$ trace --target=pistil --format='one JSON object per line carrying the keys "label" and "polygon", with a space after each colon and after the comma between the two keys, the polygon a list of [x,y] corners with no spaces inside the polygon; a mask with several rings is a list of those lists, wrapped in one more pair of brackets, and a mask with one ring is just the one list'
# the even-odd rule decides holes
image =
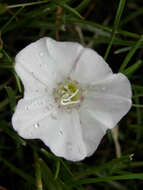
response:
{"label": "pistil", "polygon": [[55,100],[58,105],[58,107],[67,108],[79,107],[81,102],[83,99],[82,90],[79,86],[77,81],[72,81],[72,80],[68,78],[68,79],[63,82],[60,82],[57,87],[53,92],[55,99]]}

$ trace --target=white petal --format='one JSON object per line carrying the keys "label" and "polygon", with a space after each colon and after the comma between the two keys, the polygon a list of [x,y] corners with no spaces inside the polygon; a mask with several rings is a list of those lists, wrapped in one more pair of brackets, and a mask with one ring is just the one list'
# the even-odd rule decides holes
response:
{"label": "white petal", "polygon": [[112,72],[110,68],[106,62],[104,60],[98,53],[91,49],[87,48],[85,48],[78,60],[75,68],[72,74],[71,73],[71,78],[76,80],[82,84],[85,84],[98,82],[102,80],[108,76],[112,74]]}
{"label": "white petal", "polygon": [[130,84],[127,78],[122,74],[116,74],[118,75],[114,75],[107,80],[106,80],[102,83],[98,84],[94,86],[95,89],[91,91],[89,89],[89,92],[83,103],[83,108],[81,109],[88,109],[94,113],[95,117],[99,122],[103,123],[106,127],[107,128],[113,128],[120,120],[129,110],[131,106],[132,102],[131,101],[131,89]]}
{"label": "white petal", "polygon": [[54,120],[51,119],[49,120],[46,119],[41,122],[41,126],[46,127],[47,122],[49,124],[45,131],[45,133],[40,137],[44,142],[47,146],[49,146],[53,153],[57,155],[58,156],[64,157],[65,159],[73,161],[78,161],[83,159],[87,156],[86,152],[86,148],[84,142],[83,143],[82,132],[81,127],[77,111],[76,110],[72,110],[69,114],[67,111],[60,112],[57,116],[56,121],[58,122],[54,123]]}
{"label": "white petal", "polygon": [[84,159],[86,156],[86,148],[82,138],[82,133],[79,119],[78,114],[76,110],[72,110],[72,112],[70,113],[58,110],[57,112],[54,108],[53,110],[53,106],[48,107],[46,107],[50,105],[45,102],[49,100],[42,98],[39,100],[35,99],[35,101],[27,100],[20,100],[18,104],[15,112],[12,119],[12,123],[14,128],[18,133],[18,134],[24,138],[29,139],[33,139],[37,138],[42,140],[52,151],[52,152],[58,156],[64,157],[65,159],[74,161],[78,161]]}
{"label": "white petal", "polygon": [[69,74],[71,71],[74,65],[75,64],[84,48],[79,43],[73,42],[59,42],[54,40],[50,38],[46,38],[46,43],[49,55],[53,58],[56,64],[57,69],[59,73],[65,76]]}
{"label": "white petal", "polygon": [[94,113],[89,111],[90,110],[84,110],[80,109],[80,116],[82,128],[83,134],[83,139],[85,143],[87,150],[87,156],[89,156],[93,154],[97,148],[101,140],[105,133],[106,132],[105,127],[101,122],[97,121],[95,117],[94,118]]}
{"label": "white petal", "polygon": [[47,90],[49,94],[50,91],[53,91],[51,89],[42,83],[30,73],[21,66],[23,65],[17,64],[16,66],[16,70],[19,75],[21,80],[23,81],[24,89],[24,97],[27,98],[33,98],[44,95],[47,96]]}
{"label": "white petal", "polygon": [[97,83],[95,81],[95,84],[91,85],[91,93],[95,94],[94,95],[94,96],[98,95],[101,96],[110,95],[120,97],[131,99],[132,94],[130,82],[129,81],[125,75],[121,73],[117,73],[119,74],[113,74],[111,75],[107,78]]}
{"label": "white petal", "polygon": [[30,79],[28,83],[32,83],[31,78],[33,78],[37,81],[51,89],[52,87],[56,86],[56,83],[61,82],[64,78],[68,76],[72,69],[74,64],[83,48],[80,44],[76,43],[68,42],[58,42],[47,37],[45,37],[33,43],[32,43],[26,47],[17,54],[16,59],[15,69],[25,85],[25,88],[29,89],[26,86],[28,80],[26,74],[27,75],[31,75]]}
{"label": "white petal", "polygon": [[52,101],[52,98],[48,97],[40,96],[42,97],[37,97],[33,99],[20,99],[18,103],[14,114],[13,115],[12,120],[12,124],[14,128],[19,134],[21,136],[24,138],[28,139],[31,138],[39,138],[39,133],[37,137],[37,129],[40,130],[41,130],[39,126],[39,121],[53,113],[55,109],[54,104]]}
{"label": "white petal", "polygon": [[[47,47],[47,38],[43,38],[39,40],[33,43],[32,43],[26,47],[18,53],[15,60],[16,60],[15,69],[19,76],[21,77],[21,73],[19,67],[22,67],[22,69],[29,73],[34,78],[35,78],[40,81],[44,85],[49,87],[54,86],[55,82],[56,81],[61,80],[61,76],[56,74],[56,64],[53,58],[49,55]],[[23,83],[25,79],[26,81],[26,76],[23,75]]]}

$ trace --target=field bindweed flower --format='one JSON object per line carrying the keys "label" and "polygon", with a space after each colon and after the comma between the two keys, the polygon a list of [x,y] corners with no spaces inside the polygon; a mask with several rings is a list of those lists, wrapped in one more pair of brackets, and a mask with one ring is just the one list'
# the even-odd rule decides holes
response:
{"label": "field bindweed flower", "polygon": [[93,154],[98,146],[107,129],[112,129],[129,110],[131,106],[131,96],[132,96],[130,83],[123,73],[114,74],[104,59],[93,50],[89,48],[85,48],[78,43],[70,42],[58,42],[48,37],[44,37],[26,47],[17,54],[16,59],[15,69],[24,85],[24,97],[19,101],[12,119],[12,125],[19,135],[26,139],[41,139],[50,149],[56,155],[72,161],[78,161]]}

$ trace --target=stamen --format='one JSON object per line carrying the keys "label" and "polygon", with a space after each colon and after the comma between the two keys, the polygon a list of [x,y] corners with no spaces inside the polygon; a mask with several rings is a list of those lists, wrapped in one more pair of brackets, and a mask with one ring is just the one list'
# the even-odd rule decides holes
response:
{"label": "stamen", "polygon": [[68,80],[71,80],[71,78],[69,77],[65,78]]}
{"label": "stamen", "polygon": [[[71,98],[75,97],[79,91],[79,89],[77,89],[72,95],[67,98],[65,98],[61,99],[61,104],[64,105],[75,104],[80,102],[80,100],[74,101],[71,100]],[[65,104],[64,102],[65,100]]]}
{"label": "stamen", "polygon": [[66,101],[70,101],[71,99],[72,98],[77,95],[77,94],[79,91],[79,89],[77,89],[72,95],[67,98],[63,99]]}
{"label": "stamen", "polygon": [[62,105],[70,105],[80,103],[80,100],[74,101],[63,102],[66,100],[62,99],[61,102]]}
{"label": "stamen", "polygon": [[[81,95],[82,89],[79,88],[78,83],[77,81],[73,81],[69,78],[68,78],[62,83],[58,83],[58,87],[55,93],[55,90],[54,92],[55,100],[58,105],[58,108],[62,108],[63,105],[63,108],[68,109],[76,106],[77,108],[78,106],[82,100],[82,93]],[[57,98],[58,96],[58,100]]]}

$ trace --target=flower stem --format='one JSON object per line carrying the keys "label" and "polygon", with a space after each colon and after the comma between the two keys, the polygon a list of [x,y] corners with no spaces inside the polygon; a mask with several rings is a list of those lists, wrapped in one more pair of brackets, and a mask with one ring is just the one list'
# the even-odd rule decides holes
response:
{"label": "flower stem", "polygon": [[35,170],[36,184],[37,190],[43,190],[42,178],[41,174],[41,170],[39,160],[38,154],[37,154],[36,150],[34,150],[34,154],[35,166]]}
{"label": "flower stem", "polygon": [[119,158],[121,157],[121,148],[118,138],[118,126],[117,126],[111,130],[113,140],[115,145],[116,157]]}

